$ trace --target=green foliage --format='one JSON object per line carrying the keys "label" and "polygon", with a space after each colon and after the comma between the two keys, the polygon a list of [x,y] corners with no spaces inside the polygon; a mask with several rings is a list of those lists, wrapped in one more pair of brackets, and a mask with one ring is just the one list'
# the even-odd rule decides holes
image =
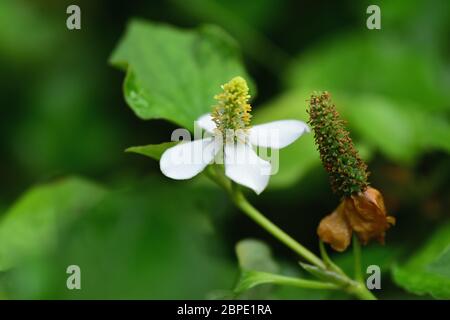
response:
{"label": "green foliage", "polygon": [[251,270],[275,273],[279,271],[279,267],[273,258],[270,248],[263,242],[259,240],[253,239],[244,239],[239,242],[236,246],[236,253],[241,270]]}
{"label": "green foliage", "polygon": [[33,188],[26,193],[5,213],[0,222],[0,271],[6,270],[22,262],[32,256],[39,255],[56,246],[59,228],[79,218],[102,198],[105,192],[101,187],[83,179],[77,178],[67,178],[54,183]]}
{"label": "green foliage", "polygon": [[[238,45],[242,50],[260,89],[260,101],[254,104],[252,125],[282,119],[308,120],[306,99],[315,91],[329,90],[340,114],[346,119],[355,146],[364,160],[372,160],[373,181],[384,190],[389,208],[399,219],[386,246],[370,245],[362,250],[362,271],[370,264],[380,265],[383,276],[379,298],[411,298],[413,294],[449,299],[449,226],[441,227],[435,235],[429,219],[443,225],[447,207],[448,154],[450,150],[449,108],[450,94],[449,59],[450,2],[446,0],[415,1],[403,0],[382,2],[382,33],[365,30],[365,10],[371,1],[344,3],[341,10],[320,10],[324,6],[311,2],[314,16],[305,14],[298,20],[298,1],[263,0],[256,6],[252,1],[216,0],[122,3],[124,10],[113,10],[118,22],[113,25],[101,6],[89,6],[89,17],[82,16],[82,31],[67,31],[61,18],[67,3],[2,0],[0,4],[0,61],[3,107],[0,119],[1,180],[0,203],[0,299],[73,298],[178,298],[197,299],[214,296],[216,289],[231,288],[237,276],[236,264],[226,252],[231,240],[254,231],[245,223],[237,223],[230,210],[231,223],[214,223],[216,213],[228,207],[224,195],[218,194],[199,178],[194,183],[143,177],[156,167],[122,152],[128,144],[169,140],[166,122],[141,122],[124,109],[118,73],[105,65],[105,56],[111,51],[131,11],[182,26],[217,23],[188,31],[156,22],[132,21],[109,61],[126,73],[123,89],[126,102],[141,119],[164,119],[192,130],[198,116],[211,111],[221,86],[235,76],[250,78],[243,67]],[[280,152],[279,172],[271,177],[270,188],[284,188],[253,199],[257,207],[293,232],[293,237],[315,244],[313,228],[322,215],[336,207],[324,181],[312,134],[307,134]],[[304,289],[311,276],[294,263],[285,263],[286,251],[276,251],[276,262],[268,246],[255,240],[245,240],[236,246],[240,269],[239,298],[306,299],[350,298],[339,291]],[[108,183],[108,189],[81,178],[67,178],[32,188],[14,203],[14,198],[31,184],[76,172]],[[82,270],[82,291],[66,290],[66,267],[78,263]],[[132,147],[126,150],[158,160],[170,143]],[[352,252],[331,256],[348,275],[354,274]],[[398,262],[409,242],[419,248],[405,264]],[[418,237],[429,233],[430,241],[422,247]],[[226,298],[235,297],[234,291],[228,289]],[[390,282],[386,273],[390,271],[396,285]],[[238,44],[219,28],[233,35]],[[250,83],[252,97],[256,87]]]}
{"label": "green foliage", "polygon": [[[58,28],[58,20],[50,16],[46,15],[41,11],[35,9],[36,3],[29,4],[23,1],[4,0],[0,2],[0,58],[6,58],[9,63],[28,64],[31,62],[42,61],[43,57],[48,57],[60,42],[61,33],[62,28]],[[29,35],[30,30],[33,30],[34,34],[31,38]]]}
{"label": "green foliage", "polygon": [[164,152],[166,150],[171,147],[175,146],[178,142],[167,142],[165,143],[157,144],[142,146],[136,146],[127,148],[125,151],[140,154],[149,157],[156,160],[159,160]]}
{"label": "green foliage", "polygon": [[240,56],[236,43],[224,32],[217,27],[205,26],[193,31],[182,30],[166,25],[135,20],[130,23],[124,36],[110,58],[112,64],[127,71],[124,87],[125,99],[137,116],[143,119],[153,119],[160,118],[168,120],[193,131],[194,122],[200,116],[211,111],[214,102],[214,95],[220,90],[220,86],[236,76],[242,76],[247,79],[249,78],[242,65]]}
{"label": "green foliage", "polygon": [[[367,33],[363,35],[356,35],[338,36],[333,39],[329,40],[299,56],[292,64],[286,80],[290,88],[300,88],[314,90],[321,88],[335,94],[339,93],[348,95],[371,94],[389,97],[395,100],[404,100],[417,103],[417,107],[425,111],[449,111],[445,103],[448,99],[448,90],[445,90],[445,78],[440,66],[433,61],[433,57],[425,54],[410,44],[399,41],[394,37],[381,34]],[[397,104],[397,108],[408,108],[407,105]]]}
{"label": "green foliage", "polygon": [[423,247],[419,248],[405,264],[397,266],[393,269],[393,277],[396,283],[409,291],[420,295],[429,294],[437,298],[446,299],[450,299],[450,276],[449,272],[450,268],[449,250],[450,246],[450,222],[441,227],[434,233]]}
{"label": "green foliage", "polygon": [[341,99],[346,106],[343,112],[354,131],[369,144],[377,148],[389,158],[398,162],[410,163],[424,153],[433,150],[442,150],[450,153],[450,125],[444,114],[420,110],[415,102],[411,102],[404,100],[394,100],[390,98],[377,95],[361,95],[354,97],[349,97]]}
{"label": "green foliage", "polygon": [[344,118],[348,119],[350,130],[359,138],[383,152],[386,156],[396,161],[406,163],[411,162],[424,152],[437,149],[450,152],[450,124],[447,117],[449,113],[448,104],[449,96],[445,86],[445,78],[432,56],[424,54],[414,48],[399,42],[394,38],[370,35],[363,37],[357,36],[339,37],[307,52],[292,65],[288,79],[289,87],[294,90],[326,90],[330,92]]}
{"label": "green foliage", "polygon": [[259,285],[266,284],[276,284],[277,279],[277,275],[270,273],[254,271],[248,271],[242,270],[240,278],[234,289],[235,294],[240,294],[253,288]]}
{"label": "green foliage", "polygon": [[429,265],[427,269],[432,272],[447,277],[445,278],[450,278],[450,247],[448,247],[444,252],[443,254],[430,264]]}
{"label": "green foliage", "polygon": [[[238,281],[234,288],[234,294],[238,294],[240,299],[262,299],[272,296],[274,289],[272,285],[254,288],[254,287],[260,284],[271,284],[271,279],[270,274],[275,273],[279,271],[279,267],[272,255],[270,248],[262,241],[255,239],[246,239],[239,241],[235,248],[235,249],[240,269],[240,276]],[[265,276],[264,274],[269,274],[269,276]],[[265,273],[262,275],[259,273]]]}
{"label": "green foliage", "polygon": [[[336,288],[332,285],[311,280],[301,278],[299,273],[286,272],[287,275],[275,274],[281,271],[279,264],[273,259],[270,248],[264,242],[254,239],[246,239],[239,242],[236,246],[236,252],[241,272],[239,279],[234,289],[234,293],[241,299],[259,299],[276,298],[280,293],[288,298],[297,299],[301,298],[314,297],[310,289],[332,290]],[[328,294],[325,290],[320,296],[324,296]],[[286,286],[292,290],[286,290]]]}
{"label": "green foliage", "polygon": [[[23,255],[27,255],[26,263],[16,263],[15,268],[0,275],[0,282],[6,296],[15,299],[20,298],[35,299],[39,298],[92,299],[106,298],[167,299],[205,298],[206,294],[215,288],[230,287],[235,273],[234,267],[224,259],[224,253],[210,220],[210,212],[217,209],[218,194],[212,190],[189,183],[181,185],[153,178],[125,190],[108,191],[95,205],[90,202],[70,195],[77,192],[77,186],[60,188],[57,193],[43,197],[35,191],[20,201],[13,213],[27,208],[28,219],[21,221],[22,230],[35,229],[38,219],[30,219],[30,215],[35,213],[40,203],[64,216],[76,211],[77,217],[64,225],[56,222],[32,238],[22,239],[28,243],[28,249],[46,246],[46,251],[36,255],[32,252],[22,250]],[[72,264],[81,266],[82,290],[67,291],[65,269]],[[4,261],[6,250],[12,251],[17,248],[3,241],[4,237],[15,238],[9,233],[2,236],[2,249],[0,258]],[[11,228],[11,217],[1,224],[0,230],[16,230],[18,239],[21,230]],[[66,207],[56,206],[60,196],[72,197]],[[77,184],[92,198],[96,191]],[[47,186],[48,192],[56,192],[54,186]],[[44,241],[50,237],[54,237],[50,245]]]}
{"label": "green foliage", "polygon": [[[69,64],[55,62],[54,66],[47,68],[42,68],[39,72],[44,72],[36,82],[28,88],[29,100],[33,102],[34,107],[26,110],[16,125],[18,133],[11,136],[10,143],[12,149],[11,153],[18,158],[18,163],[23,166],[23,170],[40,178],[44,172],[68,173],[73,172],[91,172],[95,170],[103,170],[115,162],[120,155],[120,150],[127,135],[121,132],[121,127],[103,114],[97,102],[101,93],[93,89],[102,78],[101,72],[86,78],[85,74],[89,72],[90,66]],[[91,153],[101,145],[101,152]]]}
{"label": "green foliage", "polygon": [[[360,36],[337,36],[331,41],[324,42],[308,50],[293,62],[286,77],[287,89],[283,94],[256,110],[254,120],[259,123],[277,119],[293,118],[307,121],[307,105],[305,101],[314,90],[326,90],[330,92],[340,114],[348,121],[347,125],[355,142],[356,148],[364,160],[368,160],[373,152],[378,150],[389,159],[402,164],[412,164],[420,155],[433,150],[441,150],[450,153],[450,130],[448,102],[450,98],[445,87],[444,66],[437,64],[436,59],[394,38],[370,35]],[[271,180],[270,187],[286,187],[295,183],[320,163],[311,135],[305,135],[292,145],[280,151],[280,170]]]}
{"label": "green foliage", "polygon": [[286,286],[290,286],[304,288],[318,289],[323,290],[335,289],[339,288],[331,284],[310,280],[301,279],[273,274],[264,272],[252,271],[243,271],[240,280],[235,288],[235,293],[240,293],[255,287],[259,285],[266,284],[270,284]]}

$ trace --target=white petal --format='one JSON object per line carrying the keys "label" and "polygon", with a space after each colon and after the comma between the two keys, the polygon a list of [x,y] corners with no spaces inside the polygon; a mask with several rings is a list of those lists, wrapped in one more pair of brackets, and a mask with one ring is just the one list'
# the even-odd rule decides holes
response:
{"label": "white petal", "polygon": [[160,168],[163,174],[172,179],[181,180],[190,179],[199,173],[213,160],[217,150],[214,143],[213,138],[207,138],[205,139],[197,140],[190,142],[179,144],[166,150],[162,155],[160,161]]}
{"label": "white petal", "polygon": [[210,133],[213,133],[215,128],[216,128],[216,125],[212,119],[211,115],[208,113],[198,118],[196,122],[199,127],[205,130]]}
{"label": "white petal", "polygon": [[225,145],[225,175],[237,183],[253,189],[259,195],[266,187],[269,181],[271,169],[270,163],[258,157],[257,155],[250,145],[241,143],[229,143]]}
{"label": "white petal", "polygon": [[285,147],[298,139],[303,133],[311,131],[310,130],[307,124],[301,121],[295,120],[282,120],[254,126],[250,130],[249,140],[251,144],[263,147],[278,149]]}

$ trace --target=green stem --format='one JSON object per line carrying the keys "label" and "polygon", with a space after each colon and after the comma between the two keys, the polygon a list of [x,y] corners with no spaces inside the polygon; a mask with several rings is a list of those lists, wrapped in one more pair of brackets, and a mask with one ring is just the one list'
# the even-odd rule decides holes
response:
{"label": "green stem", "polygon": [[339,274],[344,275],[346,275],[345,274],[340,267],[333,263],[328,254],[325,248],[324,244],[320,239],[319,244],[319,246],[322,259],[324,262],[327,268]]}
{"label": "green stem", "polygon": [[325,268],[325,263],[313,253],[304,247],[281,229],[273,223],[249,203],[245,197],[239,189],[233,186],[231,195],[234,202],[244,213],[252,219],[259,225],[288,247],[298,254],[306,260],[320,268]]}
{"label": "green stem", "polygon": [[[318,281],[301,279],[295,278],[279,275],[270,274],[270,278],[271,282],[270,283],[281,285],[292,286],[303,288],[311,289],[334,290],[341,289],[340,287],[334,284]],[[262,274],[264,273],[259,273]]]}
{"label": "green stem", "polygon": [[[279,284],[302,286],[308,285],[317,289],[330,289],[339,288],[356,297],[363,300],[376,300],[376,298],[365,286],[362,280],[356,281],[351,280],[340,268],[333,263],[326,253],[323,243],[320,244],[320,249],[325,262],[299,243],[264,216],[264,215],[251,205],[234,182],[231,182],[216,170],[209,166],[205,172],[207,176],[228,192],[235,205],[259,225],[288,247],[298,254],[310,263],[323,270],[330,270],[341,275],[347,279],[347,285],[343,287],[332,283],[326,283],[315,281],[300,279],[294,279],[287,277],[279,276],[278,281]],[[359,241],[357,244],[355,258],[355,265],[361,266]]]}
{"label": "green stem", "polygon": [[356,285],[351,287],[346,290],[348,293],[353,295],[357,297],[358,299],[363,300],[377,300],[377,298],[366,288],[364,284],[360,283],[359,283]]}

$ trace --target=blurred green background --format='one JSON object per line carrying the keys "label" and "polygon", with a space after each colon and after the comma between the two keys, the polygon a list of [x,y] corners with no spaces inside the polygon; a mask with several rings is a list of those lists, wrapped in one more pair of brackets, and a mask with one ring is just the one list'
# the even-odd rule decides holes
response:
{"label": "blurred green background", "polygon": [[[359,150],[369,164],[372,185],[383,192],[389,213],[397,217],[398,224],[388,232],[386,246],[373,244],[364,249],[364,264],[380,264],[383,271],[381,298],[450,298],[450,230],[449,225],[450,177],[450,3],[446,0],[420,1],[378,1],[208,0],[128,1],[2,0],[0,6],[0,88],[2,99],[0,131],[0,298],[59,298],[66,299],[89,298],[198,298],[227,297],[240,273],[234,245],[244,238],[259,238],[269,245],[280,273],[301,275],[295,256],[236,210],[221,191],[202,177],[186,182],[171,181],[160,174],[157,161],[124,152],[127,147],[168,141],[176,125],[162,120],[143,121],[136,117],[125,102],[122,89],[124,74],[107,63],[131,18],[167,23],[180,28],[193,28],[206,23],[219,26],[235,39],[242,53],[245,66],[257,89],[253,93],[254,120],[258,122],[287,118],[306,119],[306,101],[313,90],[328,90],[346,120]],[[320,219],[335,208],[339,201],[331,192],[310,134],[281,152],[279,175],[272,177],[268,190],[258,197],[248,193],[254,205],[303,244],[317,251],[316,228]],[[348,298],[327,292],[265,287],[242,297],[304,299]],[[82,272],[82,291],[66,289],[66,267],[71,264],[80,265]],[[82,30],[66,29],[66,7],[71,4],[80,5]],[[366,8],[370,3],[381,6],[382,30],[368,30]],[[345,268],[351,267],[351,253],[332,255]]]}

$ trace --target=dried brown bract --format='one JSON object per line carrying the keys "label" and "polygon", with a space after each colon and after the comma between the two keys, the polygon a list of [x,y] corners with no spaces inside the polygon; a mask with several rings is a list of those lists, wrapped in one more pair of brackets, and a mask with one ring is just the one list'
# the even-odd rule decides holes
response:
{"label": "dried brown bract", "polygon": [[369,187],[364,191],[353,195],[349,197],[345,197],[335,211],[323,218],[318,227],[318,234],[321,240],[331,245],[336,251],[344,251],[350,243],[353,231],[363,244],[367,244],[372,238],[384,244],[385,232],[390,226],[395,224],[395,218],[387,215],[382,195],[376,188]]}

